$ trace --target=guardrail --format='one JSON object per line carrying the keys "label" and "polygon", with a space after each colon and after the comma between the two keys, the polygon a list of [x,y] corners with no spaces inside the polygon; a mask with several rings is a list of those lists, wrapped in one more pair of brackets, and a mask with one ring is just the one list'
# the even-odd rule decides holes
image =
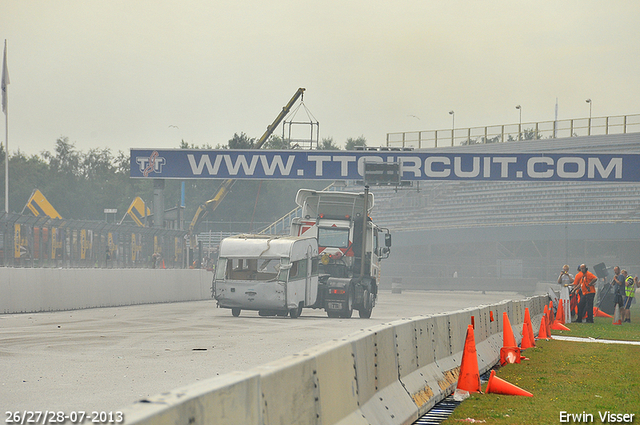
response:
{"label": "guardrail", "polygon": [[640,114],[630,115],[586,118],[563,120],[534,122],[478,127],[446,129],[437,130],[386,133],[386,147],[418,148],[435,148],[449,146],[492,143],[523,140],[563,138],[583,136],[617,134],[623,134],[640,131]]}
{"label": "guardrail", "polygon": [[521,342],[525,308],[529,309],[535,330],[538,326],[548,297],[540,296],[522,300],[507,301],[489,306],[482,306],[445,314],[406,319],[374,327],[245,372],[235,372],[145,399],[124,410],[125,423],[144,425],[205,424],[229,425],[234,424],[258,425],[271,424],[376,425],[411,424],[437,403],[453,392],[457,384],[467,328],[473,321],[479,370],[483,374],[499,361],[499,351],[502,346],[503,312],[508,314],[517,343]]}

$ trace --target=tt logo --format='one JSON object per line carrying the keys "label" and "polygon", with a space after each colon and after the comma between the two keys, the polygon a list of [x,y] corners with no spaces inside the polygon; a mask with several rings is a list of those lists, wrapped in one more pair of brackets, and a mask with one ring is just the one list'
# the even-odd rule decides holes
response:
{"label": "tt logo", "polygon": [[151,172],[158,173],[162,173],[162,167],[166,162],[165,157],[160,157],[157,151],[153,151],[149,157],[136,157],[136,161],[139,165],[139,169],[146,178]]}

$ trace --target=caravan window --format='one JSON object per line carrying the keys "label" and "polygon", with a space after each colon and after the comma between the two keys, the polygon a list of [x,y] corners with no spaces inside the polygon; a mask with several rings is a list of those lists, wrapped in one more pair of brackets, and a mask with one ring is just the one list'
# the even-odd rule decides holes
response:
{"label": "caravan window", "polygon": [[280,259],[248,258],[220,258],[216,270],[216,279],[237,280],[260,280],[267,281],[276,279],[278,275]]}
{"label": "caravan window", "polygon": [[281,267],[280,274],[278,280],[285,282],[288,281],[300,279],[303,279],[307,277],[307,260],[306,258],[296,261],[290,263],[289,258],[282,258],[281,263]]}
{"label": "caravan window", "polygon": [[297,279],[301,279],[306,278],[307,274],[307,258],[301,260],[293,262],[292,267],[289,274],[289,280]]}
{"label": "caravan window", "polygon": [[216,267],[215,274],[215,278],[218,280],[224,280],[226,275],[226,271],[227,259],[225,258],[219,258]]}

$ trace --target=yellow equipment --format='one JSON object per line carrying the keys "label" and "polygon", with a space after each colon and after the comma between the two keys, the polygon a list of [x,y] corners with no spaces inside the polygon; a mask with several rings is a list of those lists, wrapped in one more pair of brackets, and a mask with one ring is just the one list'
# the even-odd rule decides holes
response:
{"label": "yellow equipment", "polygon": [[146,217],[150,216],[151,212],[149,208],[145,206],[145,202],[139,197],[136,197],[131,204],[126,213],[118,224],[122,224],[122,223],[128,214],[138,226],[143,227],[145,226],[145,221]]}
{"label": "yellow equipment", "polygon": [[63,219],[56,210],[48,201],[44,195],[37,189],[35,189],[23,209],[22,213],[24,213],[25,209],[29,209],[35,217],[43,216],[47,216],[51,218],[58,219]]}

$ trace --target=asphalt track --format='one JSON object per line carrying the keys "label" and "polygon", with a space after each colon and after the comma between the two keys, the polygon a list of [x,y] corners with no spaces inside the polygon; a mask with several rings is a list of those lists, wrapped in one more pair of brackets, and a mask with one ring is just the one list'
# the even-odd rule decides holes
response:
{"label": "asphalt track", "polygon": [[203,301],[80,310],[50,313],[0,315],[0,412],[15,411],[116,411],[146,397],[233,371],[243,371],[366,328],[404,318],[445,312],[507,300],[524,298],[518,294],[506,292],[438,292],[404,291],[400,295],[382,291],[371,319],[359,319],[355,311],[353,319],[329,319],[322,310],[305,309],[300,318],[258,317],[257,312],[243,311],[239,318],[232,317],[230,310],[216,308],[216,301]]}

